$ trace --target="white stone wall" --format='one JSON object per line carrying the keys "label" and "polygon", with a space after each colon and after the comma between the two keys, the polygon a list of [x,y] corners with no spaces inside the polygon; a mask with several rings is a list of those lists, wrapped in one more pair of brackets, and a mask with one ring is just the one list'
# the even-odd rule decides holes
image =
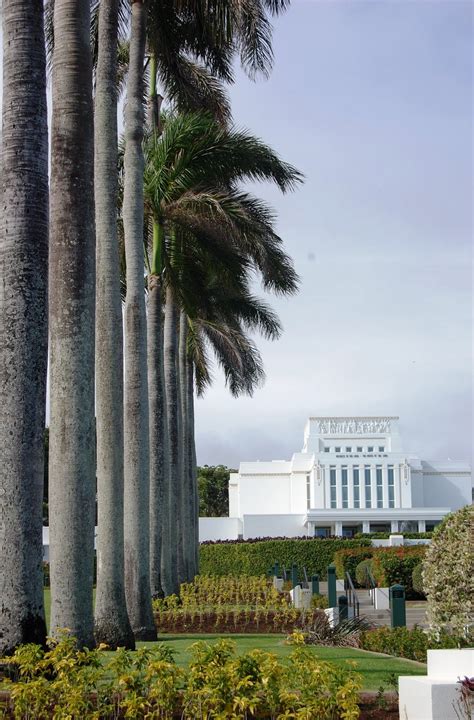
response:
{"label": "white stone wall", "polygon": [[287,537],[306,536],[307,532],[306,528],[304,527],[305,515],[301,514],[291,514],[269,515],[263,514],[257,515],[255,514],[243,516],[243,535],[245,539],[270,536],[270,537],[283,536]]}
{"label": "white stone wall", "polygon": [[199,519],[199,538],[200,542],[222,540],[236,540],[242,533],[242,521],[238,518],[214,517],[203,517]]}

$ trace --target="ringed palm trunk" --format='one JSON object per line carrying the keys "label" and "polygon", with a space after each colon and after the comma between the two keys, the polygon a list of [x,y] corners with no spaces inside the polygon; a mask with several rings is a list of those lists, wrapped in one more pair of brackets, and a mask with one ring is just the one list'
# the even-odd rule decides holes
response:
{"label": "ringed palm trunk", "polygon": [[187,394],[188,438],[188,462],[189,480],[191,489],[192,503],[192,519],[193,565],[193,576],[199,573],[199,500],[197,480],[197,468],[195,438],[194,388],[194,365],[192,359],[188,357],[187,368],[187,380],[186,384]]}
{"label": "ringed palm trunk", "polygon": [[10,653],[21,643],[45,643],[46,631],[43,602],[42,556],[42,517],[45,397],[47,353],[48,188],[46,89],[46,70],[42,3],[35,0],[3,0],[3,61],[2,205],[0,266],[1,288],[0,335],[2,339],[1,357],[0,408],[1,488],[0,593],[2,608],[0,615],[0,655]]}
{"label": "ringed palm trunk", "polygon": [[193,549],[194,545],[193,510],[194,502],[191,475],[191,465],[189,452],[190,442],[190,435],[188,405],[188,373],[187,369],[189,361],[187,350],[188,326],[188,320],[185,312],[181,311],[180,315],[179,336],[179,375],[181,432],[180,436],[181,448],[182,488],[181,509],[183,521],[182,526],[184,564],[186,575],[186,581],[190,581],[194,576],[194,564]]}
{"label": "ringed palm trunk", "polygon": [[170,568],[169,577],[171,586],[170,590],[174,593],[178,592],[183,563],[181,528],[181,493],[180,468],[181,464],[179,434],[179,388],[177,368],[178,353],[179,309],[175,298],[173,289],[168,285],[166,295],[164,335],[164,369],[169,441],[169,516]]}
{"label": "ringed palm trunk", "polygon": [[79,646],[93,646],[93,609],[92,595],[94,538],[95,474],[94,369],[95,285],[95,248],[94,225],[92,70],[89,36],[90,30],[90,4],[79,0],[56,0],[54,12],[55,41],[52,82],[51,231],[50,238],[50,384],[49,487],[51,578],[51,625],[53,632],[66,627],[77,638]]}
{"label": "ringed palm trunk", "polygon": [[143,2],[135,1],[132,5],[132,17],[125,125],[124,188],[123,215],[126,260],[127,290],[125,306],[125,397],[124,414],[125,514],[124,518],[125,538],[125,582],[127,609],[136,640],[151,640],[157,638],[151,602],[149,528],[149,424],[148,411],[146,314],[144,288],[144,265],[143,232],[144,220],[143,187],[144,162],[142,146],[144,128],[143,83],[146,14]]}
{"label": "ringed palm trunk", "polygon": [[[148,374],[150,441],[150,572],[152,596],[157,597],[168,590],[169,580],[167,576],[168,570],[164,567],[164,576],[162,580],[162,552],[167,559],[169,552],[169,528],[163,533],[163,522],[166,521],[169,492],[167,485],[169,459],[163,359],[163,340],[161,266],[161,246],[163,239],[163,229],[157,220],[153,220],[153,239],[154,243],[151,273],[148,277]],[[163,548],[163,534],[165,538],[165,548]]]}
{"label": "ringed palm trunk", "polygon": [[119,0],[100,0],[95,103],[95,191],[97,259],[96,302],[96,358],[97,471],[98,526],[97,549],[97,584],[95,614],[95,636],[97,642],[103,642],[113,648],[123,646],[134,649],[134,639],[127,612],[124,579],[124,538],[123,381],[123,340],[120,283],[120,266],[116,219],[117,209],[117,94],[116,85]]}

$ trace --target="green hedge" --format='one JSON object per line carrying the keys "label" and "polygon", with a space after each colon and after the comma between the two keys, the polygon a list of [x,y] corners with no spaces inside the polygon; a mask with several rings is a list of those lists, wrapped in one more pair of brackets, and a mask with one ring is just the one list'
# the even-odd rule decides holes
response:
{"label": "green hedge", "polygon": [[356,574],[356,568],[359,563],[365,559],[372,558],[376,548],[365,546],[353,547],[349,548],[345,547],[335,552],[334,561],[336,568],[336,573],[338,578],[345,578],[345,573],[349,572],[354,583]]}
{"label": "green hedge", "polygon": [[423,567],[421,562],[414,567],[412,574],[412,584],[414,591],[421,595],[425,595],[423,582],[422,571]]}
{"label": "green hedge", "polygon": [[431,539],[433,535],[432,530],[427,532],[407,532],[393,533],[385,532],[363,533],[357,533],[353,536],[357,539],[365,538],[378,539],[389,539],[390,535],[396,534],[397,535],[403,535],[404,538],[409,539]]}
{"label": "green hedge", "polygon": [[370,540],[366,539],[355,540],[341,539],[314,539],[304,540],[267,540],[252,542],[204,544],[200,545],[200,573],[206,575],[222,576],[227,575],[257,575],[266,574],[269,568],[276,562],[289,569],[292,564],[296,564],[301,572],[304,566],[309,575],[318,573],[323,578],[326,574],[328,565],[333,562],[336,551],[343,549],[356,549],[370,546]]}
{"label": "green hedge", "polygon": [[389,587],[394,584],[404,585],[407,599],[422,597],[413,587],[412,577],[415,566],[420,563],[427,549],[426,545],[404,547],[370,547],[342,548],[335,553],[334,561],[338,578],[345,578],[345,572],[349,572],[353,581],[356,581],[356,569],[360,562],[369,558],[373,560],[371,570],[374,579],[379,587]]}
{"label": "green hedge", "polygon": [[420,563],[426,551],[426,546],[412,546],[410,547],[404,547],[385,549],[377,549],[373,557],[372,572],[376,582],[379,587],[389,587],[395,584],[400,584],[404,586],[407,599],[412,599],[420,596],[413,588],[413,584],[412,577],[415,566]]}
{"label": "green hedge", "polygon": [[421,628],[415,626],[412,630],[405,627],[390,628],[384,627],[362,633],[359,640],[359,647],[372,652],[378,652],[426,663],[427,649],[447,649],[456,648],[463,644],[463,641],[451,635],[444,633],[440,634],[438,641],[431,640]]}

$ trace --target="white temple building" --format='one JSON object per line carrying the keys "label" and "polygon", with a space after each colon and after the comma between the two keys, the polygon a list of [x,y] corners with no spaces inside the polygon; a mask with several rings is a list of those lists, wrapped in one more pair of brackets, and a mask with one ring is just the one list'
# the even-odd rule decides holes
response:
{"label": "white temple building", "polygon": [[400,438],[397,417],[310,417],[306,424],[302,451],[294,454],[290,461],[242,462],[237,473],[231,473],[229,485],[229,518],[200,518],[200,540],[251,538],[269,536],[351,536],[358,532],[421,532],[431,530],[448,513],[472,502],[472,482],[470,466],[461,463],[424,460],[405,452]]}

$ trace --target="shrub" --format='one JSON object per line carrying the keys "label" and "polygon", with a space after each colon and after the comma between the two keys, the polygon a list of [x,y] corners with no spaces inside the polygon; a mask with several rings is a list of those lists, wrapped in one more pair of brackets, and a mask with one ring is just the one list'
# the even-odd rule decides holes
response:
{"label": "shrub", "polygon": [[235,646],[231,641],[222,639],[213,645],[202,642],[192,645],[192,658],[187,669],[178,668],[168,648],[159,645],[153,649],[143,648],[133,653],[123,649],[116,650],[104,663],[101,651],[77,650],[75,638],[65,637],[46,652],[38,645],[21,646],[9,661],[17,670],[18,682],[8,683],[10,706],[5,708],[5,717],[26,718],[132,718],[139,720],[150,718],[193,720],[197,718],[234,718],[238,720],[269,717],[335,719],[355,720],[359,717],[358,692],[361,686],[360,677],[346,667],[339,667],[319,660],[307,647],[295,647],[286,662],[281,664],[275,655],[256,649],[241,656],[236,655]]}
{"label": "shrub", "polygon": [[311,599],[311,609],[324,609],[328,608],[328,599],[326,595],[314,594]]}
{"label": "shrub", "polygon": [[427,546],[412,546],[410,547],[382,548],[377,549],[373,557],[372,570],[375,581],[379,587],[389,587],[395,584],[400,584],[404,586],[407,599],[419,597],[413,589],[412,582],[412,575],[414,567],[418,564],[425,554]]}
{"label": "shrub", "polygon": [[431,539],[433,534],[432,530],[427,532],[401,532],[397,533],[387,532],[361,533],[357,533],[353,536],[357,539],[361,538],[382,539],[388,539],[391,535],[395,534],[400,535],[407,539]]}
{"label": "shrub", "polygon": [[359,647],[374,652],[378,652],[426,663],[427,649],[447,649],[459,647],[462,641],[452,635],[445,633],[440,634],[438,641],[430,640],[429,635],[420,628],[415,626],[412,630],[405,627],[388,628],[390,627],[383,627],[363,632],[360,637]]}
{"label": "shrub", "polygon": [[310,538],[306,539],[273,539],[249,542],[213,543],[200,544],[200,569],[202,574],[218,576],[227,575],[264,575],[276,560],[283,567],[289,568],[293,563],[297,565],[300,571],[305,567],[308,575],[315,574],[325,575],[329,564],[333,561],[335,552],[343,548],[357,548],[370,546],[370,540],[366,539],[357,540],[347,539],[327,539]]}
{"label": "shrub", "polygon": [[432,631],[438,635],[443,628],[448,628],[456,635],[462,635],[473,619],[474,603],[474,554],[472,548],[472,541],[474,530],[474,510],[472,506],[467,506],[447,516],[436,529],[423,562],[422,579],[428,602],[428,617]]}
{"label": "shrub", "polygon": [[420,595],[424,595],[424,590],[422,574],[422,564],[420,561],[414,568],[412,574],[412,582],[413,590]]}
{"label": "shrub", "polygon": [[372,558],[375,551],[374,547],[361,546],[363,547],[354,547],[341,549],[336,552],[334,558],[334,563],[336,567],[336,573],[338,578],[345,578],[345,573],[349,572],[353,581],[355,580],[355,573],[357,565],[363,560]]}
{"label": "shrub", "polygon": [[359,587],[368,587],[367,579],[368,580],[367,574],[369,570],[372,574],[372,558],[368,558],[363,560],[356,566],[355,573],[355,578],[356,582]]}

